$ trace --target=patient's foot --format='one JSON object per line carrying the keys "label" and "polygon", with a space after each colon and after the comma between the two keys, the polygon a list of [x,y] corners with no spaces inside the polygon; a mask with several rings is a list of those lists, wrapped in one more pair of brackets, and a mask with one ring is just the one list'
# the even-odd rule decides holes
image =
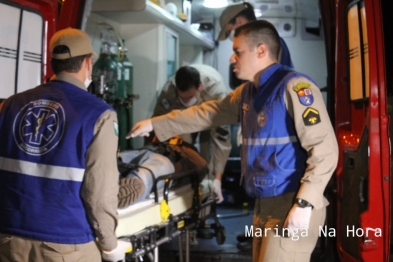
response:
{"label": "patient's foot", "polygon": [[137,200],[144,194],[145,190],[145,186],[142,179],[135,177],[128,177],[124,178],[120,178],[119,183],[118,203],[118,207],[121,208],[128,206],[135,202]]}

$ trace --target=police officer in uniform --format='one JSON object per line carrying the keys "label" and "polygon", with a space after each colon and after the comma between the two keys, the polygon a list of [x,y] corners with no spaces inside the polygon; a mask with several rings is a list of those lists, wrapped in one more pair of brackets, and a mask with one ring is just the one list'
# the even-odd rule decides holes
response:
{"label": "police officer in uniform", "polygon": [[87,87],[91,81],[93,47],[87,34],[77,29],[67,28],[54,34],[50,43],[51,65],[55,75],[49,82],[27,91],[12,96],[3,102],[0,115],[0,262],[14,261],[24,262],[37,261],[91,261],[100,262],[103,258],[110,261],[116,261],[124,258],[125,249],[131,246],[128,242],[118,241],[114,231],[117,225],[118,190],[118,172],[116,155],[118,140],[117,116],[112,108],[88,92]]}
{"label": "police officer in uniform", "polygon": [[[227,95],[229,90],[227,89],[221,76],[217,70],[210,66],[201,64],[190,64],[192,65],[182,67],[177,70],[176,75],[169,80],[165,85],[158,99],[155,107],[153,116],[159,116],[170,112],[177,109],[184,109],[194,105],[198,105],[207,101],[216,101],[223,98]],[[222,175],[231,149],[230,134],[229,126],[223,125],[199,133],[187,134],[182,135],[183,140],[194,145],[197,135],[199,135],[199,147],[201,156],[208,162],[209,172],[208,180],[213,181],[213,190],[216,194],[218,198],[218,203],[223,201],[221,186]]]}
{"label": "police officer in uniform", "polygon": [[[230,5],[224,9],[219,18],[220,25],[221,29],[218,36],[217,40],[222,41],[228,38],[233,42],[234,32],[236,28],[249,22],[256,21],[257,19],[255,15],[253,6],[249,3],[246,2],[238,4]],[[280,36],[280,44],[281,46],[278,60],[280,64],[287,66],[294,69],[289,50],[284,40]],[[239,250],[248,252],[252,250],[252,237],[244,235],[244,233],[237,235],[238,242],[237,247]],[[240,85],[245,81],[238,79],[232,69],[233,65],[231,63],[230,68],[230,86],[234,89]],[[232,126],[232,133],[237,130],[237,144],[242,145],[241,130],[238,124]]]}
{"label": "police officer in uniform", "polygon": [[253,262],[276,261],[308,261],[317,242],[319,226],[324,225],[326,207],[328,202],[322,193],[337,165],[338,155],[337,141],[319,89],[310,77],[278,64],[279,36],[273,24],[260,19],[237,28],[234,35],[233,52],[230,61],[238,78],[250,81],[239,87],[220,101],[210,101],[198,106],[181,111],[173,111],[166,115],[138,122],[129,133],[129,137],[141,135],[154,128],[159,139],[164,140],[176,134],[206,129],[215,125],[233,124],[240,120],[243,140],[241,157],[242,165],[242,182],[248,194],[256,198],[252,229],[253,237]]}

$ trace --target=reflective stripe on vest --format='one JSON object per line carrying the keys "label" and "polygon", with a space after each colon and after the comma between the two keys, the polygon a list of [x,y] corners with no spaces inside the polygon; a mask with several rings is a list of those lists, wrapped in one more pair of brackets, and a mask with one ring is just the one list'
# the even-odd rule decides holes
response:
{"label": "reflective stripe on vest", "polygon": [[257,145],[255,146],[270,145],[278,145],[291,143],[299,141],[298,140],[296,136],[288,136],[288,137],[268,138],[243,138],[243,144],[246,145],[250,146]]}
{"label": "reflective stripe on vest", "polygon": [[65,180],[78,182],[82,182],[83,180],[85,169],[68,167],[63,167],[50,165],[40,164],[35,163],[26,161],[12,159],[8,158],[0,157],[0,169],[16,173],[38,177],[44,178]]}

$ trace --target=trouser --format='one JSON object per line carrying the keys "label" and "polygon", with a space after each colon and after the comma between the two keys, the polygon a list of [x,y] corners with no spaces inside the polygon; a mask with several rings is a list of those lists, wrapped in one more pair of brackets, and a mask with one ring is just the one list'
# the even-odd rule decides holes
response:
{"label": "trouser", "polygon": [[[209,173],[207,174],[209,179],[214,180],[216,172],[222,172],[225,166],[226,161],[229,156],[231,149],[231,138],[230,140],[231,133],[230,126],[222,126],[209,130],[202,131],[198,133],[194,133],[189,135],[192,139],[192,144],[195,144],[200,153],[200,155],[208,164]],[[185,136],[185,140],[182,134],[182,138],[189,143],[190,139]]]}
{"label": "trouser", "polygon": [[[145,193],[135,200],[135,203],[144,200],[150,194],[155,182],[155,179],[161,176],[171,174],[175,172],[174,166],[168,158],[160,154],[151,151],[146,149],[141,149],[139,150],[134,150],[124,151],[120,153],[121,158],[124,163],[128,163],[136,165],[136,168],[129,171],[126,177],[136,177],[140,178],[143,182],[145,186]],[[162,180],[156,185],[158,190],[164,186],[164,180]]]}
{"label": "trouser", "polygon": [[[319,209],[313,209],[308,229],[300,229],[289,237],[283,237],[287,231],[282,229],[287,215],[293,204],[295,193],[289,193],[280,196],[262,199],[256,199],[253,223],[253,262],[303,262],[310,261],[311,254],[315,247],[319,236],[319,228],[324,225],[326,212],[326,207]],[[256,232],[259,228],[260,230],[258,236]]]}
{"label": "trouser", "polygon": [[94,241],[83,244],[62,244],[40,241],[12,235],[2,234],[0,232],[0,261],[3,262],[101,262],[102,260],[100,251],[97,245]]}
{"label": "trouser", "polygon": [[194,145],[200,156],[205,160],[207,165],[208,165],[209,172],[207,174],[207,178],[210,179],[214,179],[214,176],[212,171],[213,169],[211,165],[212,160],[211,162],[210,160],[212,157],[211,133],[209,129],[204,131],[186,134],[182,134],[181,137],[183,140],[189,144]]}

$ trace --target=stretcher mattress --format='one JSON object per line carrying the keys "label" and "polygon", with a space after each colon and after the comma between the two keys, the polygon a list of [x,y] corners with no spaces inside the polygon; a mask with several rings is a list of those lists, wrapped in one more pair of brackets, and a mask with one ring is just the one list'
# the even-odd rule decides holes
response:
{"label": "stretcher mattress", "polygon": [[[154,194],[152,194],[146,199],[127,207],[118,210],[119,220],[116,232],[116,237],[126,236],[135,234],[141,231],[147,227],[158,225],[166,222],[162,220],[161,215],[160,206],[163,200],[163,193],[159,191],[159,199],[158,203],[155,203]],[[194,190],[190,184],[173,190],[169,192],[168,199],[169,213],[174,216],[181,214],[192,208],[193,202]]]}

